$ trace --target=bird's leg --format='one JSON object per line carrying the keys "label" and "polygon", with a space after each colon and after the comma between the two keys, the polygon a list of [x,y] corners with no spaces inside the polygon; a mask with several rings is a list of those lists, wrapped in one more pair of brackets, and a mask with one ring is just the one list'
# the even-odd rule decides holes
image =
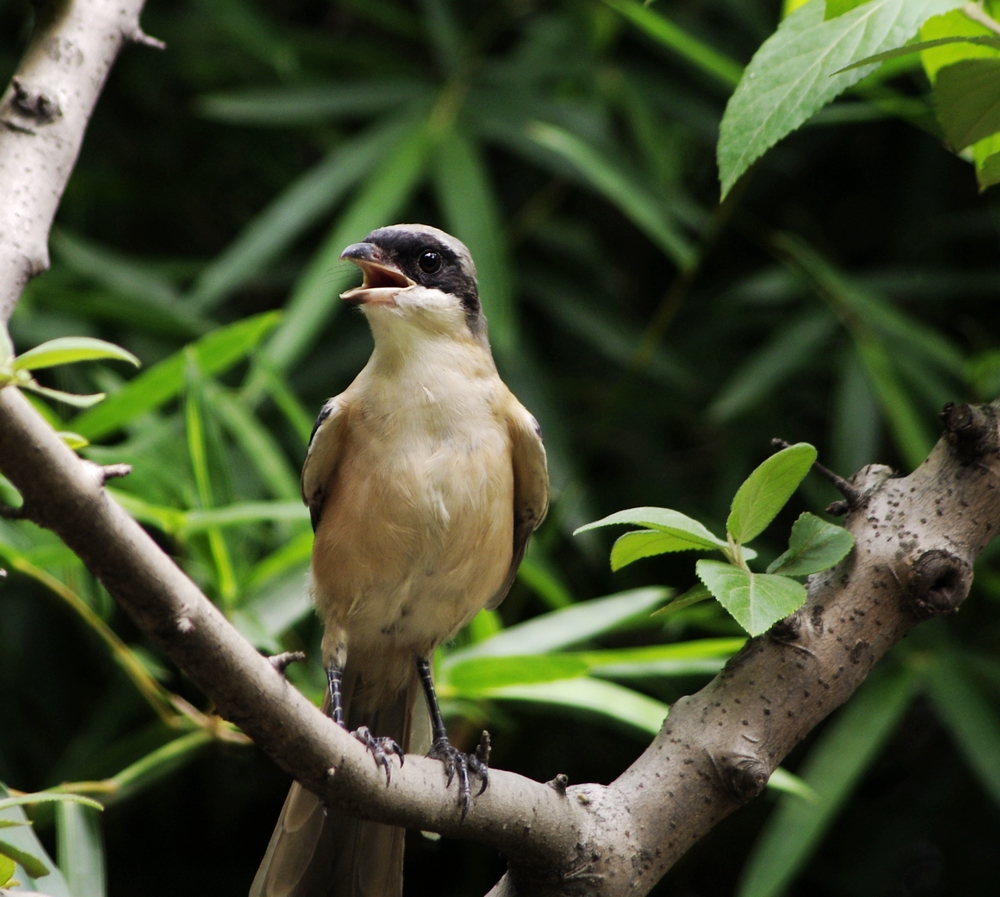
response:
{"label": "bird's leg", "polygon": [[447,776],[447,787],[457,775],[458,780],[459,796],[463,820],[467,814],[471,803],[470,773],[479,777],[482,784],[477,794],[482,794],[489,785],[489,772],[488,765],[490,741],[488,732],[484,731],[474,754],[467,754],[452,746],[449,742],[436,695],[428,659],[417,658],[417,667],[428,705],[432,724],[433,743],[427,757],[442,760]]}
{"label": "bird's leg", "polygon": [[[367,726],[362,725],[356,730],[350,733],[367,748],[372,755],[377,766],[385,770],[388,785],[391,779],[391,768],[388,755],[393,754],[399,756],[401,766],[404,761],[404,751],[392,737],[379,737],[372,735]],[[330,700],[330,716],[335,723],[346,730],[343,713],[342,686],[343,670],[336,664],[331,664],[327,671]]]}

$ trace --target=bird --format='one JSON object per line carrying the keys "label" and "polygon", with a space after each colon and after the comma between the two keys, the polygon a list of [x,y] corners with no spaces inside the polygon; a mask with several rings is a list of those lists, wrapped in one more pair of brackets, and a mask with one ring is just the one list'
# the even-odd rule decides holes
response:
{"label": "bird", "polygon": [[[450,639],[483,608],[496,608],[510,589],[531,535],[546,516],[549,499],[547,461],[538,423],[501,380],[492,356],[473,261],[466,245],[444,231],[423,224],[399,224],[378,228],[340,254],[362,270],[363,284],[340,295],[365,315],[375,343],[370,359],[348,388],[324,404],[314,427],[302,472],[302,491],[315,531],[310,573],[312,598],[323,624],[322,655],[329,685],[323,707],[336,722],[364,743],[386,776],[430,727],[430,755],[443,761],[445,788],[454,780],[463,819],[472,801],[470,777],[480,779],[479,794],[488,786],[488,734],[472,755],[457,750],[448,740],[434,688],[431,665],[434,648]],[[398,897],[402,894],[403,829],[347,816],[294,782],[250,891],[250,897]]]}

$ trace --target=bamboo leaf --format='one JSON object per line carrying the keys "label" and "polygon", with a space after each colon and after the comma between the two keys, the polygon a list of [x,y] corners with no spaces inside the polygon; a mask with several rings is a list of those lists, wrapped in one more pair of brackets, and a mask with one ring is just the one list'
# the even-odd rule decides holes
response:
{"label": "bamboo leaf", "polygon": [[[182,350],[151,367],[128,382],[120,391],[98,407],[72,420],[72,429],[92,442],[128,425],[141,415],[154,409],[177,396],[184,387],[186,350]],[[219,375],[248,356],[267,334],[277,326],[281,315],[276,312],[267,312],[218,329],[190,345],[200,369],[206,375]]]}

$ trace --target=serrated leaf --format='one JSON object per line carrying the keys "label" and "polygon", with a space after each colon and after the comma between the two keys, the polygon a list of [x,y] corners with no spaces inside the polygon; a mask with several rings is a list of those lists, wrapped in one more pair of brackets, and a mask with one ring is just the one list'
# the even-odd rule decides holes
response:
{"label": "serrated leaf", "polygon": [[844,71],[846,67],[863,58],[904,45],[928,18],[962,6],[963,0],[871,0],[833,19],[824,22],[826,3],[809,2],[787,17],[751,60],[729,102],[720,127],[718,159],[723,197],[744,171],[768,149],[807,120],[823,106],[875,69],[871,66]]}
{"label": "serrated leaf", "polygon": [[689,539],[679,537],[670,533],[654,530],[641,530],[627,533],[617,539],[611,550],[610,561],[612,571],[617,571],[637,560],[666,553],[690,550],[700,547],[691,543]]}
{"label": "serrated leaf", "polygon": [[1000,130],[1000,59],[966,59],[944,67],[937,72],[933,92],[935,113],[953,150],[959,151]]}
{"label": "serrated leaf", "polygon": [[809,575],[832,567],[845,557],[854,544],[853,535],[844,528],[828,522],[808,512],[804,512],[793,525],[789,542],[789,549],[777,558],[767,569],[767,574],[781,574],[789,576]]}
{"label": "serrated leaf", "polygon": [[123,348],[106,341],[89,337],[62,337],[47,341],[15,358],[11,366],[12,370],[35,370],[82,361],[104,359],[126,361],[139,368],[141,363],[137,357]]}
{"label": "serrated leaf", "polygon": [[729,613],[750,635],[756,636],[765,632],[776,622],[791,614],[803,604],[807,594],[803,585],[794,580],[778,575],[754,573],[727,563],[703,559],[696,563],[696,573],[702,582]]}
{"label": "serrated leaf", "polygon": [[39,858],[33,854],[23,850],[5,841],[0,840],[0,855],[6,856],[20,864],[31,877],[38,878],[48,875],[50,871],[49,867]]}
{"label": "serrated leaf", "polygon": [[735,541],[740,544],[750,541],[763,531],[787,502],[811,468],[817,457],[816,448],[806,443],[799,443],[781,450],[762,462],[741,485],[733,500],[727,524],[727,530]]}
{"label": "serrated leaf", "polygon": [[[690,549],[716,549],[728,547],[728,543],[718,538],[699,522],[677,511],[670,509],[650,507],[640,507],[617,512],[599,520],[580,527],[574,531],[574,535],[597,528],[617,524],[629,524],[641,526],[648,529],[670,534],[688,543]],[[688,550],[679,548],[672,550]]]}

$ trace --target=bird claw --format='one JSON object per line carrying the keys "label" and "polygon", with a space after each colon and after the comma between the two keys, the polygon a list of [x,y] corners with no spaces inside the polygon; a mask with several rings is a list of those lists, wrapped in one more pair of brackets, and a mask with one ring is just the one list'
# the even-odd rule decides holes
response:
{"label": "bird claw", "polygon": [[402,749],[394,739],[385,736],[379,737],[374,736],[366,726],[361,726],[351,734],[366,747],[372,755],[377,767],[385,770],[387,787],[391,780],[391,765],[388,758],[392,754],[398,755],[401,767],[404,762],[404,753]]}
{"label": "bird claw", "polygon": [[442,761],[447,778],[446,787],[450,787],[453,779],[458,778],[458,802],[461,807],[461,818],[464,820],[470,808],[472,795],[470,781],[470,774],[478,776],[482,783],[476,796],[481,795],[489,785],[489,770],[488,763],[490,748],[490,736],[484,729],[475,753],[467,754],[452,746],[446,738],[437,739],[426,756]]}

